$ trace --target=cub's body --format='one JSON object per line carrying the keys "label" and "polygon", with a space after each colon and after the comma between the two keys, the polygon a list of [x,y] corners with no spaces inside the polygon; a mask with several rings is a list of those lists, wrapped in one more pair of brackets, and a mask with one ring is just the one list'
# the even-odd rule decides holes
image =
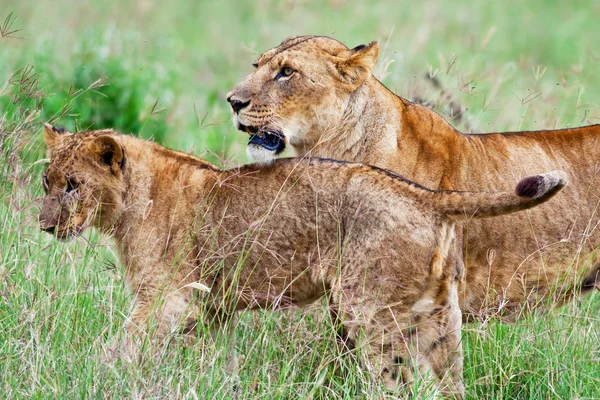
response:
{"label": "cub's body", "polygon": [[[435,378],[444,392],[462,394],[460,335],[456,258],[452,250],[455,222],[466,219],[500,215],[532,207],[549,199],[567,183],[560,172],[527,178],[518,185],[516,193],[473,193],[432,191],[391,173],[369,166],[325,160],[282,160],[269,167],[248,166],[223,172],[203,160],[108,130],[65,134],[46,124],[44,134],[51,162],[44,176],[45,197],[39,219],[41,228],[63,239],[77,235],[89,225],[115,237],[129,286],[135,294],[135,305],[127,327],[133,338],[154,330],[160,339],[179,326],[191,330],[196,323],[218,326],[236,310],[301,305],[328,295],[334,323],[343,327],[342,340],[363,347],[366,365],[392,389],[409,381],[414,368]],[[200,299],[197,288],[205,288],[208,293]]]}

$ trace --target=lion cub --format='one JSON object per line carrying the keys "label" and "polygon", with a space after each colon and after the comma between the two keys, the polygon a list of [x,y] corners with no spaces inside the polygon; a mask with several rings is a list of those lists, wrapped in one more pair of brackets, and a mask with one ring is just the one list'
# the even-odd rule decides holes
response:
{"label": "lion cub", "polygon": [[[160,338],[176,327],[194,326],[200,316],[200,305],[218,324],[237,310],[307,304],[328,295],[332,312],[343,329],[344,340],[351,346],[362,346],[365,364],[392,389],[410,380],[414,369],[438,378],[441,390],[460,396],[463,391],[457,282],[461,271],[455,271],[451,246],[455,221],[500,215],[529,208],[548,200],[567,183],[561,171],[525,178],[516,186],[516,193],[476,193],[431,191],[390,172],[365,165],[318,159],[282,159],[267,168],[250,165],[225,172],[198,158],[107,129],[70,134],[45,123],[43,131],[51,161],[42,178],[46,194],[39,218],[40,228],[62,239],[78,235],[89,225],[115,237],[128,284],[136,294],[135,306],[126,329],[135,337],[153,328]],[[197,288],[205,284],[209,293],[199,299]]]}

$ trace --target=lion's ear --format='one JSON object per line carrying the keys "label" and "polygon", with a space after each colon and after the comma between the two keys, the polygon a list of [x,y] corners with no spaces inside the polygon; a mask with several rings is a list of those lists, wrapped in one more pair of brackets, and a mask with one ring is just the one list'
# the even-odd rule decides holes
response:
{"label": "lion's ear", "polygon": [[104,135],[96,138],[89,144],[89,148],[96,157],[97,162],[110,167],[112,173],[115,174],[119,170],[123,168],[125,158],[123,149],[119,143],[111,136]]}
{"label": "lion's ear", "polygon": [[344,79],[350,83],[356,84],[360,84],[366,80],[377,60],[379,52],[378,42],[374,41],[366,45],[360,45],[351,50],[351,54],[337,63],[338,70]]}
{"label": "lion's ear", "polygon": [[58,145],[62,139],[61,136],[68,133],[65,129],[56,127],[48,123],[43,123],[43,134],[44,140],[49,150],[50,150]]}

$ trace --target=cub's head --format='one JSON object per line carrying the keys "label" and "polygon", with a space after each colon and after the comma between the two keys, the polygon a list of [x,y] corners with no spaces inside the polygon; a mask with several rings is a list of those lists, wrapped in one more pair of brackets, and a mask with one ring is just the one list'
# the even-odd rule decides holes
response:
{"label": "cub's head", "polygon": [[232,108],[234,124],[238,129],[251,134],[247,152],[255,161],[267,163],[284,150],[286,143],[303,152],[309,150],[322,139],[322,133],[337,125],[342,118],[352,93],[371,76],[370,71],[378,57],[378,44],[373,42],[350,49],[336,39],[314,36],[301,36],[287,39],[278,46],[263,53],[254,64],[256,69],[241,82],[236,85],[226,98]]}
{"label": "cub's head", "polygon": [[122,172],[125,166],[125,155],[116,135],[112,130],[93,131],[73,134],[45,123],[43,128],[44,140],[47,146],[50,163],[42,177],[43,186],[46,194],[44,198],[39,218],[40,228],[63,240],[79,235],[87,226],[95,226],[105,232],[109,232],[122,210],[122,202],[124,187]]}

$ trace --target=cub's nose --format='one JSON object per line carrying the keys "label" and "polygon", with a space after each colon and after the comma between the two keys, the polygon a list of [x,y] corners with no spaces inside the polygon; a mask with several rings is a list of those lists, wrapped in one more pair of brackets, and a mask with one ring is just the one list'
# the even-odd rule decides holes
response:
{"label": "cub's nose", "polygon": [[230,103],[231,107],[235,113],[237,113],[248,106],[251,102],[249,100],[245,102],[242,101],[233,97],[234,96],[229,96],[226,100]]}
{"label": "cub's nose", "polygon": [[54,234],[55,230],[55,226],[47,226],[41,225],[40,228],[44,231],[51,234]]}

